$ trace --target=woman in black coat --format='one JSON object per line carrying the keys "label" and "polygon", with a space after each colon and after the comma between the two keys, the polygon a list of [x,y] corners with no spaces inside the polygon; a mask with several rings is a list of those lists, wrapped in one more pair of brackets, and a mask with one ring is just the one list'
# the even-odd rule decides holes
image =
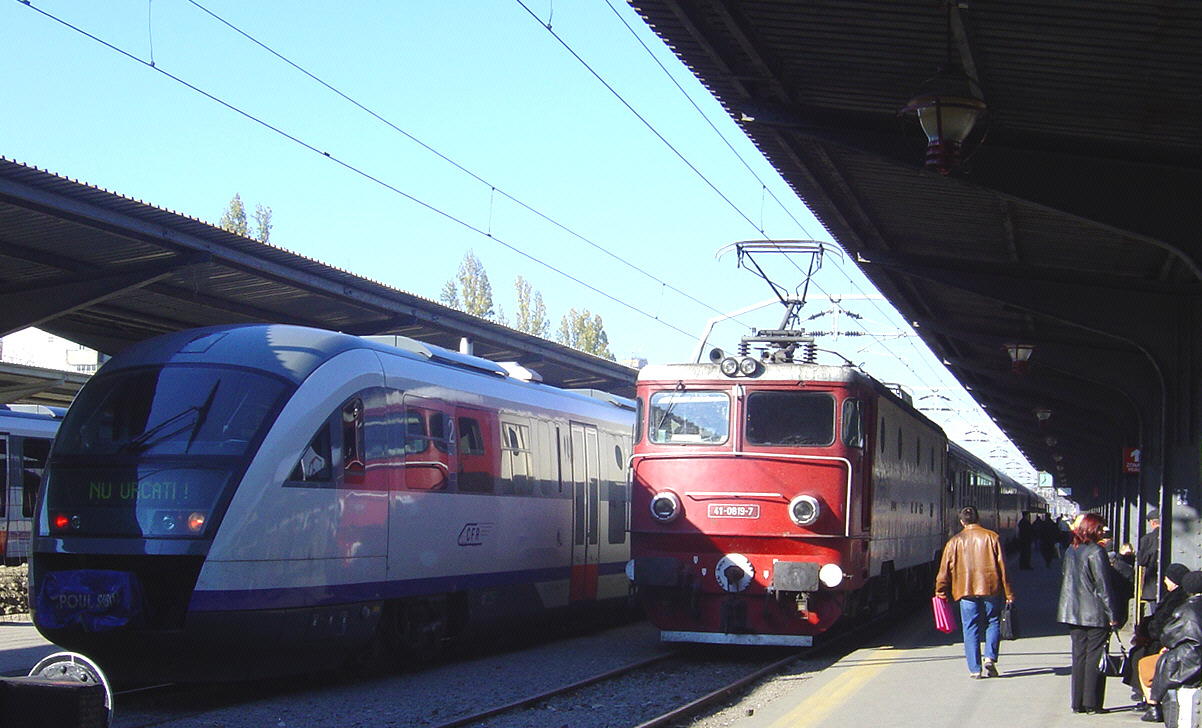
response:
{"label": "woman in black coat", "polygon": [[1074,713],[1104,713],[1105,678],[1099,672],[1100,660],[1111,630],[1117,627],[1116,611],[1110,581],[1110,562],[1104,549],[1099,543],[1105,536],[1106,523],[1100,516],[1090,513],[1083,516],[1074,531],[1073,541],[1062,558],[1062,581],[1057,613],[1057,620],[1069,625],[1072,656],[1071,707]]}

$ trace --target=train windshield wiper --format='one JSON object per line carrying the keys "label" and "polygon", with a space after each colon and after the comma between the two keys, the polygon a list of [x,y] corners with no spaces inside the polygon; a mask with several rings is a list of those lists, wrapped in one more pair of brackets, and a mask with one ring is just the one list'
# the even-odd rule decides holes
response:
{"label": "train windshield wiper", "polygon": [[221,380],[219,378],[214,384],[203,404],[199,407],[197,416],[193,425],[184,450],[186,454],[195,440],[205,421],[212,405]]}
{"label": "train windshield wiper", "polygon": [[[193,405],[168,418],[157,425],[145,431],[136,437],[123,444],[117,449],[118,453],[133,451],[138,452],[144,452],[194,426],[200,410],[199,406]],[[190,414],[194,419],[184,421]]]}

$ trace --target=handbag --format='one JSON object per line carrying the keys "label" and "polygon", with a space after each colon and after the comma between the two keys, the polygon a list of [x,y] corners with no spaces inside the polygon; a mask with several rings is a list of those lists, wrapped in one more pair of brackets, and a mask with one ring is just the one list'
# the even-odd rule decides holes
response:
{"label": "handbag", "polygon": [[932,599],[932,606],[934,614],[935,625],[938,630],[945,633],[950,633],[955,629],[956,623],[950,602],[935,595]]}
{"label": "handbag", "polygon": [[1113,631],[1108,638],[1106,643],[1103,647],[1099,668],[1100,674],[1106,677],[1125,677],[1129,669],[1129,657],[1121,642],[1119,641],[1120,653],[1116,655],[1110,652],[1110,640],[1113,636]]}
{"label": "handbag", "polygon": [[1006,603],[1003,608],[1000,617],[999,631],[1001,640],[1016,640],[1019,636],[1019,630],[1016,612],[1012,603]]}

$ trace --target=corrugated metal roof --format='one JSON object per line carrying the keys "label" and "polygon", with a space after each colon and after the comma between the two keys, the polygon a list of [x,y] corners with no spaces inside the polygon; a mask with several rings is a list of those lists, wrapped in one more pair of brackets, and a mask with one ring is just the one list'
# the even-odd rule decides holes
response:
{"label": "corrugated metal roof", "polygon": [[[1079,485],[1075,495],[1088,504],[1096,484],[1114,485],[1121,446],[1137,444],[1152,431],[1144,394],[1158,395],[1151,357],[1171,356],[1160,340],[1175,337],[1161,311],[1202,294],[1202,289],[1202,29],[1202,3],[1176,2],[1000,0],[996,2],[908,3],[887,1],[629,0],[724,106],[755,143],[871,279],[918,328],[923,337],[1038,467]],[[922,169],[926,137],[897,113],[949,56],[975,73],[991,112],[988,133],[962,172],[946,176]],[[1002,345],[1019,338],[1038,345],[1030,376],[1014,377]],[[1053,419],[1041,428],[1031,411],[1039,405],[1053,409]]]}
{"label": "corrugated metal roof", "polygon": [[478,318],[282,249],[224,231],[205,223],[0,157],[0,332],[6,333],[33,325],[111,355],[133,342],[180,329],[224,323],[259,322],[291,323],[359,334],[398,334],[457,350],[462,336],[472,340],[477,355],[500,361],[517,361],[540,373],[548,383],[566,387],[602,389],[623,395],[633,394],[634,370]]}

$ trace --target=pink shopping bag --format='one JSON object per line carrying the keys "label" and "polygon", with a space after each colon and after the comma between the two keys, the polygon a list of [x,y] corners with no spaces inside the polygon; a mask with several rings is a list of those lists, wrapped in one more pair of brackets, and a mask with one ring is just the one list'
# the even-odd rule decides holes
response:
{"label": "pink shopping bag", "polygon": [[946,633],[952,632],[956,626],[956,622],[950,601],[936,597],[932,597],[932,604],[936,628],[940,631]]}

